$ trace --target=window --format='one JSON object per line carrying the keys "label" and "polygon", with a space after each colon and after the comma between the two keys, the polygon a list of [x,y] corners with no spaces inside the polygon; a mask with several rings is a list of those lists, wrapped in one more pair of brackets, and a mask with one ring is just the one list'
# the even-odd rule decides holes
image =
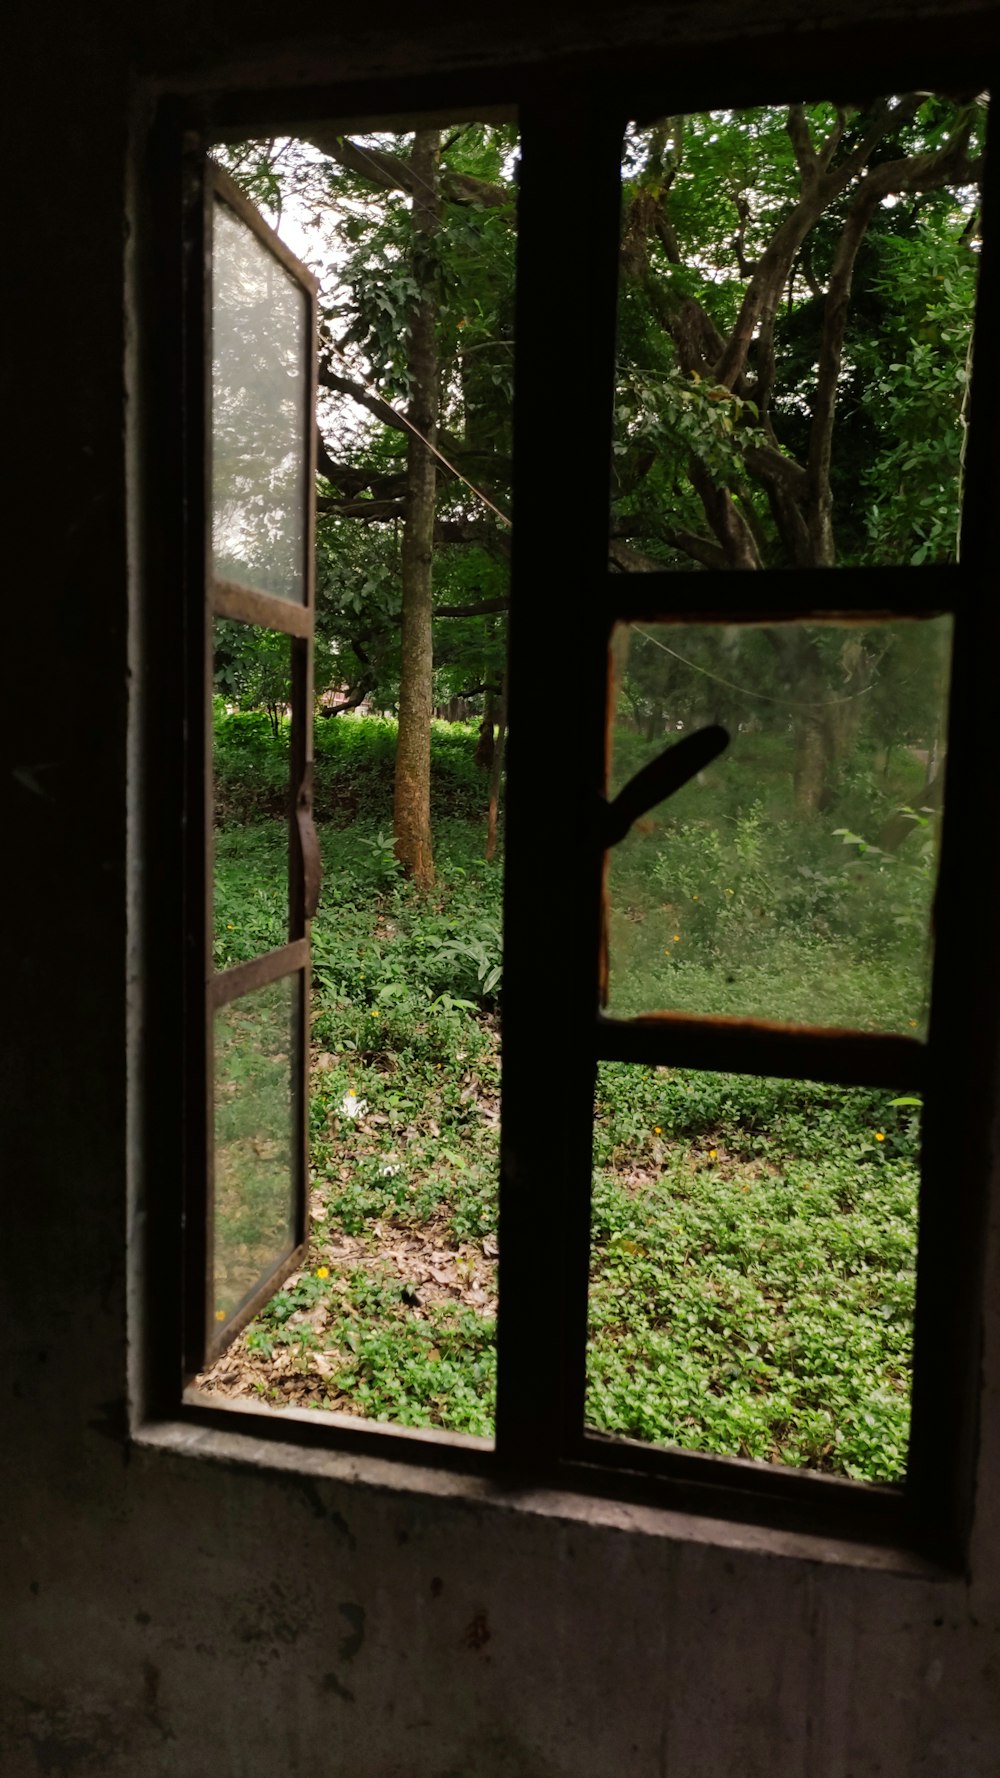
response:
{"label": "window", "polygon": [[[967,835],[982,830],[977,762],[987,754],[989,698],[970,695],[996,643],[988,596],[990,459],[984,420],[997,370],[982,328],[969,433],[961,562],[952,568],[825,569],[621,573],[609,565],[608,527],[623,129],[632,115],[667,116],[690,105],[666,75],[658,88],[522,94],[512,590],[511,603],[497,1434],[495,1455],[436,1442],[439,1458],[523,1480],[646,1495],[706,1512],[916,1541],[954,1558],[965,1536],[973,1439],[985,1093],[995,865],[970,870]],[[941,851],[932,988],[926,1031],[855,1031],[847,1019],[814,1029],[753,1017],[706,1018],[704,1006],[621,1017],[601,1010],[609,650],[619,627],[704,625],[708,619],[740,628],[922,621],[953,625],[948,801]],[[610,1440],[586,1429],[591,1140],[596,1070],[607,1060],[920,1091],[925,1103],[912,1437],[905,1488],[866,1488],[791,1469]],[[308,423],[295,451],[289,401],[308,417],[308,279],[294,264],[266,259],[273,245],[222,181],[206,178],[199,144],[181,181],[176,119],[161,139],[160,237],[186,242],[186,268],[168,255],[158,291],[168,352],[155,384],[161,404],[183,387],[189,420],[160,442],[158,494],[170,487],[185,523],[167,521],[158,589],[174,574],[186,587],[182,612],[153,612],[149,627],[185,679],[187,710],[202,709],[210,633],[200,621],[210,507],[200,415],[205,412],[203,229],[210,229],[218,338],[225,340],[225,289],[268,288],[264,327],[280,313],[298,330],[294,376],[280,349],[265,370],[253,423],[269,436],[267,489],[253,485],[265,459],[244,446],[247,390],[218,357],[215,393],[246,512],[266,513],[273,564],[266,584],[240,576],[241,517],[216,507],[211,616],[260,623],[291,639],[297,698],[290,771],[298,818],[290,825],[288,946],[210,980],[205,1020],[205,858],[194,816],[203,809],[204,751],[174,707],[146,757],[168,776],[167,814],[189,821],[185,870],[168,865],[152,895],[149,918],[169,909],[175,956],[188,958],[183,983],[162,972],[159,1034],[183,1039],[186,1147],[162,1146],[155,1223],[164,1237],[151,1286],[163,1312],[150,1347],[159,1410],[178,1412],[181,1372],[177,1309],[182,1282],[189,1371],[300,1257],[303,1234],[307,925],[316,890],[308,809],[309,585],[303,562],[312,479]],[[259,1226],[227,1252],[224,1207],[226,1152],[239,1153],[239,1116],[215,1129],[215,1224],[206,1172],[205,1064],[214,1047],[223,1066],[235,1031],[254,1022],[259,1068],[231,1102],[265,1107],[271,1131]],[[534,661],[552,652],[578,689],[578,730],[565,756],[540,763],[529,735]],[[555,261],[579,260],[573,303],[560,318],[560,365],[554,368],[548,295]],[[557,532],[551,521],[553,403],[574,453],[559,496],[571,521]],[[337,1437],[427,1461],[428,1443],[360,1429]],[[254,1424],[273,1435],[320,1439],[327,1429],[280,1417]],[[194,1180],[182,1257],[176,1176]],[[561,836],[566,872],[538,873],[555,831]],[[184,1414],[210,1424],[220,1412],[188,1401]],[[156,1105],[177,1128],[168,1077]],[[550,195],[561,192],[561,234],[553,237]],[[437,103],[427,91],[406,97],[409,112]],[[215,118],[185,118],[205,142]],[[979,303],[987,302],[993,268],[983,262]],[[563,178],[568,139],[574,141],[574,179]],[[151,820],[150,850],[164,857]]]}

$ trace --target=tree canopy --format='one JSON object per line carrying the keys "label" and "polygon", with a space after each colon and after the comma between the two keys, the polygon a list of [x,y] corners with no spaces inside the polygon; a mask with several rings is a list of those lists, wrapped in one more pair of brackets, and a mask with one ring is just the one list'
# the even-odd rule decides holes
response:
{"label": "tree canopy", "polygon": [[[947,561],[957,553],[963,433],[971,362],[984,100],[913,92],[864,104],[804,104],[664,118],[627,132],[624,148],[618,356],[608,562],[618,570],[789,567]],[[508,580],[516,210],[516,128],[473,124],[436,138],[433,230],[419,224],[428,188],[410,136],[315,133],[309,142],[252,143],[222,152],[231,173],[273,216],[294,215],[321,284],[317,617],[320,685],[331,686],[324,713],[399,705],[405,538],[415,462],[431,464],[433,698],[483,698],[491,735],[502,691]],[[744,643],[740,666],[750,683],[797,685],[799,706],[828,702],[831,674],[850,690],[881,674],[886,650],[788,631],[781,640]],[[433,335],[434,413],[415,431],[415,316],[423,303]],[[802,806],[816,807],[835,742],[828,719],[805,720],[798,722],[818,761]],[[559,363],[559,307],[573,302],[574,255],[567,253],[564,288],[552,291],[554,364]],[[632,650],[623,696],[642,705],[641,651]],[[552,401],[552,464],[573,458]],[[540,664],[540,685],[558,683],[558,662]],[[560,524],[558,488],[553,480],[553,525]]]}

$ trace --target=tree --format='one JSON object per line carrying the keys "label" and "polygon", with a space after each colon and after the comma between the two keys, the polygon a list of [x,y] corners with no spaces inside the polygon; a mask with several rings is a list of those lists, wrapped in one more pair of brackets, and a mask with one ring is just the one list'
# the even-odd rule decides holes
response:
{"label": "tree", "polygon": [[416,289],[408,339],[409,403],[405,508],[402,553],[402,614],[399,719],[394,792],[394,832],[396,855],[421,890],[434,883],[430,810],[430,731],[433,697],[432,577],[436,475],[434,453],[438,416],[437,282],[434,250],[440,225],[439,171],[441,138],[435,130],[417,130],[410,162],[414,180],[412,200],[413,216],[412,269]]}
{"label": "tree", "polygon": [[913,244],[913,269],[897,254],[895,270],[910,281],[910,316],[917,281],[929,275],[927,219],[933,217],[936,249],[969,256],[970,189],[978,182],[981,108],[911,94],[862,109],[813,105],[669,120],[633,136],[628,146],[622,294],[621,380],[618,398],[616,532],[670,565],[685,560],[709,567],[834,566],[838,439],[833,434],[841,393],[856,371],[850,321],[859,256],[873,235],[880,272],[866,285],[865,370],[872,377],[880,308],[893,309],[897,292],[885,287],[894,262],[877,244],[888,236]]}
{"label": "tree", "polygon": [[[982,106],[911,93],[865,107],[812,105],[664,120],[629,137],[627,156],[612,557],[619,567],[833,567],[837,561],[921,561],[955,556],[962,402],[966,385],[976,259],[974,243]],[[796,627],[771,633],[777,679],[797,688],[795,792],[800,813],[821,807],[832,769],[852,738],[846,691],[829,703],[827,663],[815,637]],[[855,650],[853,673],[860,687],[873,665]]]}
{"label": "tree", "polygon": [[[955,554],[963,407],[968,380],[983,104],[911,93],[865,105],[802,105],[671,118],[628,132],[609,563],[620,570],[834,566],[835,562],[944,561]],[[482,696],[484,773],[502,700],[506,626],[515,195],[512,130],[470,124],[440,141],[433,255],[414,252],[427,189],[410,138],[315,133],[311,146],[275,144],[243,148],[242,176],[274,202],[294,194],[316,222],[323,303],[318,630],[344,691],[333,710],[351,710],[367,695],[402,712],[413,660],[402,620],[416,478],[423,476],[421,559],[432,549],[429,602],[434,680],[428,699],[428,586],[422,581],[419,729],[436,701]],[[749,653],[761,687],[795,688],[796,794],[801,813],[816,812],[852,736],[852,698],[891,665],[891,655],[788,629]],[[434,461],[415,434],[414,318],[432,308],[437,371],[420,393],[423,437],[437,441]],[[553,401],[553,464],[570,454]],[[553,295],[553,352],[558,355],[559,301],[572,302],[572,283]],[[402,741],[403,783],[418,783],[420,769]],[[400,848],[412,868],[423,840]],[[561,522],[555,481],[552,524]]]}
{"label": "tree", "polygon": [[428,787],[430,709],[454,697],[499,699],[502,690],[509,545],[510,414],[513,301],[514,193],[511,158],[516,138],[511,128],[469,125],[440,142],[434,180],[420,167],[421,138],[344,136],[320,131],[306,144],[247,144],[229,154],[230,171],[273,210],[294,202],[316,228],[317,250],[310,258],[323,288],[321,333],[317,607],[318,658],[333,658],[341,695],[323,714],[349,711],[369,696],[400,713],[396,816],[398,852],[416,877],[431,880]]}

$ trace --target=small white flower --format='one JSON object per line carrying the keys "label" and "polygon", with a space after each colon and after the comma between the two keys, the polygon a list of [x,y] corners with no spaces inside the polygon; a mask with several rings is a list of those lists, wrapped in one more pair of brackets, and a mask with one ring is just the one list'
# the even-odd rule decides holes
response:
{"label": "small white flower", "polygon": [[387,1163],[379,1167],[379,1176],[383,1178],[391,1178],[396,1176],[401,1170],[399,1164]]}
{"label": "small white flower", "polygon": [[352,1092],[346,1092],[341,1103],[340,1111],[343,1116],[352,1119],[358,1119],[367,1111],[367,1100],[359,1098]]}

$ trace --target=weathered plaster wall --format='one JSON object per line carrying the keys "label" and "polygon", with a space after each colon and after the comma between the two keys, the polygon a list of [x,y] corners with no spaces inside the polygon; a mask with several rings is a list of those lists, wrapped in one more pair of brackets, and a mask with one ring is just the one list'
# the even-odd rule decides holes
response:
{"label": "weathered plaster wall", "polygon": [[[315,7],[258,3],[109,5],[67,12],[18,0],[6,23],[7,364],[4,411],[10,445],[5,700],[6,919],[3,1116],[3,1562],[0,1568],[0,1771],[8,1778],[48,1772],[80,1778],[268,1778],[306,1772],[349,1778],[832,1778],[995,1778],[1000,1762],[1000,1231],[994,1216],[985,1418],[972,1581],[942,1581],[830,1564],[816,1547],[693,1526],[619,1508],[589,1514],[573,1502],[520,1501],[377,1466],[361,1481],[349,1463],[261,1471],[224,1454],[130,1446],[125,1438],[127,1137],[125,768],[128,706],[124,288],[129,61],[150,69],[245,59],[249,45],[273,42],[275,70],[302,69],[306,57],[282,45],[317,35]],[[580,38],[569,3],[533,23],[520,5],[489,24],[466,8],[404,13],[387,0],[376,23],[323,19],[341,69],[481,59],[490,41],[529,54]],[[685,19],[718,34],[735,14],[734,0],[629,9],[587,27],[594,42]],[[742,7],[765,28],[808,19],[804,0]],[[861,19],[871,8],[843,0],[828,13]]]}

